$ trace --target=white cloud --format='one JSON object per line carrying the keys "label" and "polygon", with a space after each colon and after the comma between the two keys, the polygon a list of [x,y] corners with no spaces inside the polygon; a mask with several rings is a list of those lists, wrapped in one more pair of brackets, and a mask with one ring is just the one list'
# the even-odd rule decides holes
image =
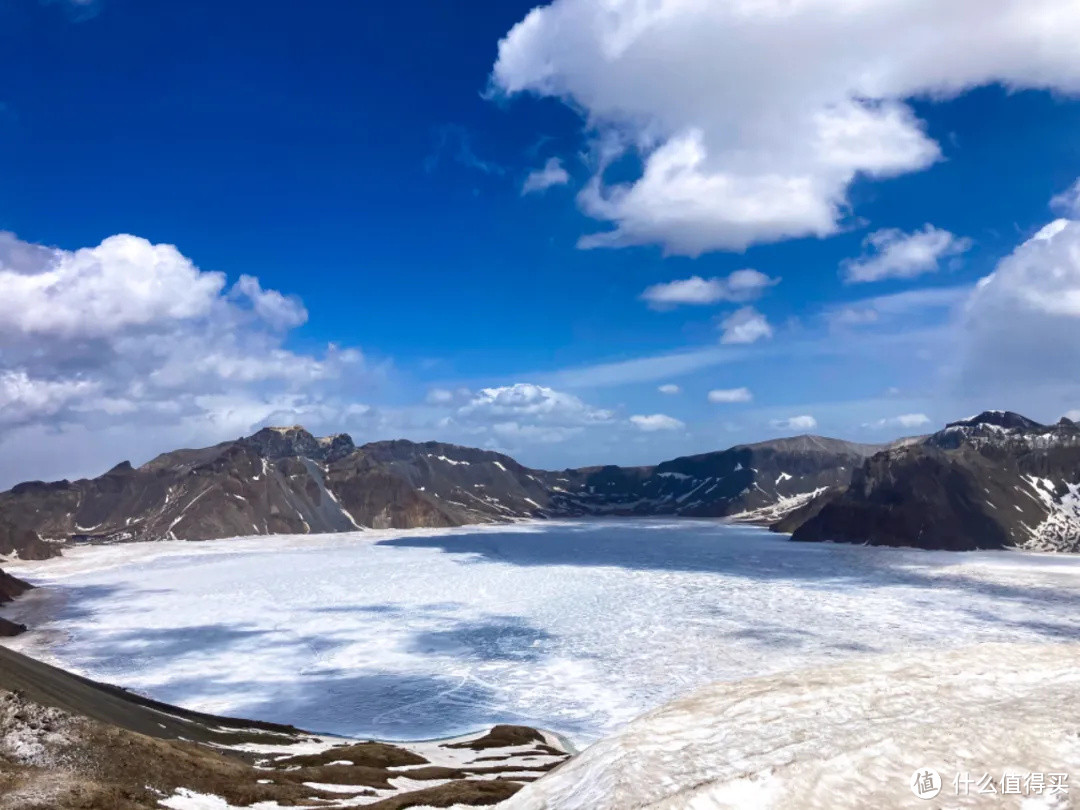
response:
{"label": "white cloud", "polygon": [[456,400],[455,392],[450,390],[437,388],[432,388],[427,392],[426,400],[429,404],[438,405],[443,405],[452,403]]}
{"label": "white cloud", "polygon": [[590,365],[565,369],[552,373],[533,375],[560,387],[581,388],[597,388],[618,386],[633,383],[651,382],[687,374],[701,369],[736,361],[740,358],[740,351],[728,347],[710,347]]}
{"label": "white cloud", "polygon": [[238,297],[247,298],[257,315],[268,324],[278,329],[287,329],[299,326],[306,322],[308,314],[302,303],[294,296],[287,297],[275,290],[263,290],[258,279],[249,275],[241,275],[231,291]]}
{"label": "white cloud", "polygon": [[1080,179],[1078,179],[1070,188],[1052,198],[1051,203],[1051,209],[1063,216],[1075,219],[1080,219]]}
{"label": "white cloud", "polygon": [[610,421],[614,415],[611,411],[591,407],[576,396],[547,387],[528,383],[517,383],[509,386],[484,388],[476,392],[471,400],[458,410],[459,415],[474,418],[498,419],[527,417],[534,420],[563,425],[586,425]]}
{"label": "white cloud", "polygon": [[962,387],[967,391],[1011,399],[1018,390],[1032,390],[1057,385],[1078,387],[1077,372],[1080,367],[1080,243],[1080,222],[1062,219],[1051,223],[999,262],[993,273],[979,281],[962,315]]}
{"label": "white cloud", "polygon": [[770,423],[773,428],[784,430],[796,430],[800,431],[811,430],[817,427],[817,421],[813,416],[807,415],[800,415],[787,418],[774,420]]}
{"label": "white cloud", "polygon": [[752,393],[748,388],[741,387],[733,389],[719,389],[709,391],[707,396],[709,403],[719,404],[742,403],[752,402],[753,398]]}
{"label": "white cloud", "polygon": [[655,414],[651,415],[635,415],[631,416],[629,421],[639,429],[646,432],[667,431],[673,431],[685,428],[685,424],[681,421],[665,414]]}
{"label": "white cloud", "polygon": [[780,279],[774,279],[756,270],[750,269],[743,269],[734,272],[725,278],[714,278],[705,279],[699,276],[650,286],[640,296],[652,307],[658,309],[670,308],[682,304],[713,304],[721,301],[740,302],[752,300],[758,297],[769,287],[779,283]]}
{"label": "white cloud", "polygon": [[677,395],[681,393],[682,389],[678,385],[672,384],[665,384],[658,387],[658,391],[666,395]]}
{"label": "white cloud", "polygon": [[522,195],[544,191],[553,186],[567,184],[571,178],[563,166],[560,159],[554,157],[547,160],[544,166],[529,173],[524,182],[521,191]]}
{"label": "white cloud", "polygon": [[0,424],[17,424],[29,420],[52,416],[70,404],[86,397],[98,389],[94,383],[82,380],[47,380],[31,378],[25,370],[2,370],[0,374]]}
{"label": "white cloud", "polygon": [[864,241],[865,254],[861,259],[845,261],[842,265],[847,282],[872,282],[890,278],[913,278],[919,275],[937,271],[941,260],[951,256],[957,256],[969,250],[973,244],[970,239],[958,237],[947,231],[928,224],[922,229],[907,234],[897,229],[884,229],[873,232]]}
{"label": "white cloud", "polygon": [[[239,435],[280,414],[298,414],[332,423],[351,417],[356,388],[380,379],[381,368],[371,367],[358,349],[330,344],[319,354],[294,352],[284,346],[288,331],[308,316],[300,300],[263,287],[255,277],[243,276],[229,289],[224,274],[200,270],[176,248],[127,235],[111,236],[95,247],[66,251],[23,242],[8,233],[0,237],[0,421],[6,429],[0,437],[7,455],[13,445],[27,446],[26,436],[34,435],[38,445],[125,431],[139,438],[144,452],[169,449],[165,436],[210,442]],[[0,465],[0,476],[22,474],[17,465]]]}
{"label": "white cloud", "polygon": [[920,413],[915,413],[911,414],[905,414],[894,417],[883,418],[863,426],[875,429],[897,428],[908,429],[914,429],[928,426],[932,424],[932,420],[927,415]]}
{"label": "white cloud", "polygon": [[1075,409],[1067,412],[1064,416],[1068,419],[1075,422],[1080,421],[1080,409]]}
{"label": "white cloud", "polygon": [[739,309],[721,321],[722,336],[720,341],[725,344],[750,344],[764,338],[772,337],[773,331],[765,316],[750,305]]}
{"label": "white cloud", "polygon": [[49,250],[34,246],[22,252],[35,254],[38,263],[29,269],[24,266],[0,268],[0,334],[29,337],[94,338],[111,335],[127,329],[193,320],[209,315],[220,303],[226,277],[220,273],[200,271],[172,245],[156,245],[134,236],[120,235],[107,238],[99,246],[75,251]]}
{"label": "white cloud", "polygon": [[851,327],[882,323],[894,324],[899,321],[909,326],[922,316],[960,309],[970,297],[973,287],[969,286],[931,287],[872,297],[830,306],[824,310],[823,315],[827,322],[833,327]]}
{"label": "white cloud", "polygon": [[[1071,0],[907,0],[662,0],[656,3],[621,0],[556,0],[529,12],[502,40],[490,80],[494,91],[508,95],[528,93],[559,98],[584,115],[591,134],[596,173],[578,197],[582,210],[614,228],[582,239],[584,248],[659,243],[670,253],[691,255],[795,237],[832,235],[849,211],[847,191],[855,177],[884,178],[926,168],[942,155],[907,103],[911,98],[947,98],[990,83],[1071,93],[1080,92],[1080,62],[1074,55],[1080,29],[1080,6]],[[609,185],[603,171],[626,152],[640,156],[644,166],[638,179]]]}

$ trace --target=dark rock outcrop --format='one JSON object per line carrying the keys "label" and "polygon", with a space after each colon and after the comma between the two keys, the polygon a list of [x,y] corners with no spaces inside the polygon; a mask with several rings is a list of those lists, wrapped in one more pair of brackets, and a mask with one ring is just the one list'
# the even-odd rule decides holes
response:
{"label": "dark rock outcrop", "polygon": [[794,540],[847,542],[955,550],[992,549],[1015,547],[1042,550],[1075,551],[1080,549],[1080,427],[1066,419],[1050,427],[1010,412],[990,411],[952,424],[921,441],[886,450],[867,459],[856,472],[849,487],[803,514],[793,513],[782,527],[793,531]]}
{"label": "dark rock outcrop", "polygon": [[[12,601],[33,588],[33,586],[0,570],[0,606]],[[27,627],[23,624],[14,622],[4,618],[0,618],[0,637],[10,637],[18,635],[26,631]]]}

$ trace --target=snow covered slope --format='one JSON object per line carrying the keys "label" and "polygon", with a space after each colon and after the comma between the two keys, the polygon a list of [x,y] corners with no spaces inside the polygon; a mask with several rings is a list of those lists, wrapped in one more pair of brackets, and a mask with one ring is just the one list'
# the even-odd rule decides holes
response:
{"label": "snow covered slope", "polygon": [[[500,805],[501,810],[731,810],[844,810],[942,807],[1069,808],[1068,793],[1001,794],[1006,773],[1019,777],[1036,774],[1080,773],[1080,644],[1039,645],[980,645],[966,649],[863,659],[846,665],[713,685],[639,718],[619,733],[596,744]],[[911,777],[928,768],[938,772],[942,790],[935,803],[914,796]],[[981,780],[985,773],[993,780],[999,793],[983,793],[966,778]]]}

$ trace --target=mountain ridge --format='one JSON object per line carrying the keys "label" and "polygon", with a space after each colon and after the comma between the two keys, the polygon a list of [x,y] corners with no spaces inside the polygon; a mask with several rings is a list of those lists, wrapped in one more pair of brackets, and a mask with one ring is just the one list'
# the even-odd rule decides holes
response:
{"label": "mountain ridge", "polygon": [[784,523],[780,528],[792,531],[795,541],[832,541],[951,550],[1018,548],[1043,551],[1080,551],[1080,426],[1066,418],[1048,426],[1009,411],[986,411],[976,416],[947,424],[945,428],[916,443],[898,446],[870,457],[855,473],[849,487],[802,520]]}
{"label": "mountain ridge", "polygon": [[444,527],[532,518],[648,515],[652,514],[723,517],[766,506],[827,487],[845,485],[853,467],[877,447],[817,437],[794,437],[668,460],[652,466],[622,467],[611,465],[551,471],[528,468],[503,453],[435,441],[386,440],[356,446],[347,433],[318,438],[299,426],[264,428],[249,436],[203,448],[184,448],[160,454],[137,468],[123,461],[94,479],[23,482],[0,494],[0,553],[45,559],[71,543],[172,539],[202,540],[244,535],[354,531],[365,528]]}
{"label": "mountain ridge", "polygon": [[186,448],[160,454],[137,468],[123,461],[95,479],[23,482],[0,494],[0,554],[43,559],[75,543],[166,539],[203,540],[249,535],[297,534],[393,528],[447,527],[525,519],[612,516],[675,516],[734,519],[768,525],[801,541],[832,541],[959,550],[998,548],[1080,551],[1080,425],[1066,418],[1048,426],[1009,411],[986,411],[929,434],[877,445],[806,435],[764,441],[633,467],[608,465],[549,471],[529,468],[503,453],[436,441],[384,440],[357,446],[347,433],[318,438],[300,426],[263,428],[252,435],[204,448]]}

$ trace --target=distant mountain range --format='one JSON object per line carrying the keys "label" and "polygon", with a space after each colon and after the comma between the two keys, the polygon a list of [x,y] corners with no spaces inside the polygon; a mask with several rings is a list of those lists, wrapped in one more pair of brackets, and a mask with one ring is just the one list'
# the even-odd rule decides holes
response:
{"label": "distant mountain range", "polygon": [[93,480],[23,483],[0,495],[0,554],[45,559],[71,543],[171,539],[201,540],[246,535],[351,531],[362,528],[444,527],[518,519],[593,516],[656,516],[725,517],[770,525],[799,539],[956,549],[1016,547],[1075,551],[1080,545],[1080,427],[1067,419],[1048,427],[1008,412],[992,411],[952,424],[939,433],[884,445],[867,445],[813,436],[775,440],[671,460],[651,467],[593,467],[552,472],[527,468],[501,453],[434,442],[387,441],[356,446],[347,434],[318,438],[300,427],[266,428],[248,437],[202,449],[170,451],[135,469],[126,461]]}

